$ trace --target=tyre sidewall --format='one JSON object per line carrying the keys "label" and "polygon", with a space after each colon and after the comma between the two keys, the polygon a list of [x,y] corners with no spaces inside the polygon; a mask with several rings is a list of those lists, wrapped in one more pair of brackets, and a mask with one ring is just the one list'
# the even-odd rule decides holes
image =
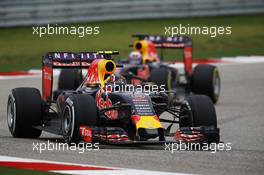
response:
{"label": "tyre sidewall", "polygon": [[[62,131],[63,137],[65,141],[65,142],[69,143],[74,142],[78,142],[79,138],[79,133],[78,135],[79,130],[78,125],[78,121],[76,121],[76,117],[75,106],[76,106],[75,97],[73,96],[71,96],[66,99],[65,104],[63,109],[62,118]],[[65,124],[66,116],[66,112],[69,112],[70,116],[71,116],[70,130],[66,131]],[[78,128],[78,132],[77,130]]]}

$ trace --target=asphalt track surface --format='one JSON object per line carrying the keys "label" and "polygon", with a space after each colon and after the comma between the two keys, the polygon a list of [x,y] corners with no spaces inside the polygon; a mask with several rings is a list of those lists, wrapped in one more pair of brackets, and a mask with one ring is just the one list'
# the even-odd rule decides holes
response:
{"label": "asphalt track surface", "polygon": [[60,140],[60,137],[43,133],[40,139],[20,139],[12,138],[8,130],[6,122],[6,105],[8,94],[12,88],[24,86],[31,86],[41,88],[41,78],[32,78],[12,80],[0,80],[0,155],[28,158],[77,163],[118,167],[183,173],[206,174],[263,174],[264,166],[264,105],[264,63],[247,64],[219,66],[222,80],[222,92],[220,100],[216,107],[218,118],[218,122],[221,132],[221,140],[227,143],[232,142],[232,151],[218,151],[214,154],[209,151],[177,151],[173,153],[165,151],[163,147],[154,147],[150,146],[140,147],[127,147],[101,146],[99,151],[85,151],[82,155],[76,151],[45,151],[41,153],[32,150],[33,148],[32,143],[43,142],[47,142],[47,138],[51,138]]}

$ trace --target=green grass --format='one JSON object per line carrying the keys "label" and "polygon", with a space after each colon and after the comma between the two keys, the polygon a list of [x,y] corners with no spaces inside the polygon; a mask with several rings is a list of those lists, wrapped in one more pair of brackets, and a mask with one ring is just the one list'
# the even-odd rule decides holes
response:
{"label": "green grass", "polygon": [[34,171],[30,170],[14,169],[16,168],[4,167],[0,166],[0,174],[3,175],[64,175],[62,174],[56,173],[46,172]]}
{"label": "green grass", "polygon": [[[156,34],[164,35],[164,26],[177,26],[180,24],[187,26],[189,24],[192,26],[232,26],[232,34],[230,35],[219,36],[215,38],[211,38],[210,36],[198,35],[192,35],[194,46],[194,58],[218,58],[224,56],[253,55],[264,55],[264,19],[264,13],[263,15],[214,17],[200,18],[172,19],[140,20],[100,22],[81,24],[75,24],[75,26],[79,25],[86,26],[100,26],[100,34],[96,36],[87,36],[83,38],[76,36],[65,35],[55,36],[46,35],[40,38],[36,35],[32,35],[32,28],[30,27],[0,29],[0,71],[24,70],[32,68],[41,68],[41,56],[49,51],[72,51],[76,52],[81,51],[114,50],[119,50],[120,54],[119,58],[126,58],[131,48],[128,47],[132,40],[130,36],[135,33]],[[180,52],[173,50],[165,52],[165,58],[169,60],[181,57]]]}

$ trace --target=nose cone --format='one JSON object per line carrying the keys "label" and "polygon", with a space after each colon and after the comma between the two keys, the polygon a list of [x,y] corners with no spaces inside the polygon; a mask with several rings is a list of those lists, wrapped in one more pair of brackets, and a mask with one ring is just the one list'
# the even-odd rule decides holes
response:
{"label": "nose cone", "polygon": [[144,138],[147,139],[151,138],[155,138],[159,136],[159,130],[162,129],[163,129],[163,127],[160,122],[157,116],[132,116],[132,120],[136,126],[137,133],[140,138]]}

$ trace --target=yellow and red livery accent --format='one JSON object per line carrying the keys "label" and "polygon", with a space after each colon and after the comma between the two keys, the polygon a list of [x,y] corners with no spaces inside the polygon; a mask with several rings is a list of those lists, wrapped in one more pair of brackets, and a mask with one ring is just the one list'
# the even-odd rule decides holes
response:
{"label": "yellow and red livery accent", "polygon": [[102,86],[100,87],[103,88],[108,79],[108,77],[114,73],[116,69],[116,64],[111,60],[101,59],[97,59],[93,61],[88,69],[88,75],[86,80],[86,84],[94,84],[98,83]]}
{"label": "yellow and red livery accent", "polygon": [[157,50],[154,43],[152,41],[144,40],[137,40],[139,41],[135,41],[133,45],[134,50],[139,51],[141,52],[142,56],[142,63],[145,64],[148,62],[157,62],[161,61],[159,59]]}
{"label": "yellow and red livery accent", "polygon": [[159,122],[159,118],[156,115],[152,116],[145,116],[133,115],[132,114],[131,119],[133,123],[136,127],[136,133],[138,136],[138,131],[140,128],[145,129],[162,129],[163,127],[160,121]]}

